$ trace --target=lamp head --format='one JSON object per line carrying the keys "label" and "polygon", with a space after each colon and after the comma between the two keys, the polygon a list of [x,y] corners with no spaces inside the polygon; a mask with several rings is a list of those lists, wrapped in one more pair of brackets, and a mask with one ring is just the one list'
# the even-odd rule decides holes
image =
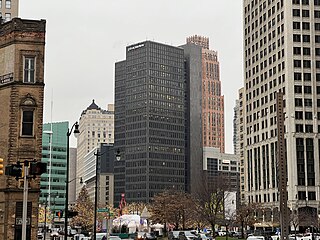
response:
{"label": "lamp head", "polygon": [[79,129],[79,125],[77,121],[74,126],[75,127],[74,130],[74,136],[77,138],[78,137],[80,133]]}

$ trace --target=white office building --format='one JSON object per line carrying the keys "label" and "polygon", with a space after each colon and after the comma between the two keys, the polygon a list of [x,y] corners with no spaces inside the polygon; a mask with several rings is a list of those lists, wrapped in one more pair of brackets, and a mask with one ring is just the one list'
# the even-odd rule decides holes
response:
{"label": "white office building", "polygon": [[271,210],[269,216],[274,217],[274,212],[279,210],[277,154],[277,137],[276,94],[280,92],[284,93],[285,131],[287,168],[288,207],[294,211],[307,207],[313,209],[311,215],[318,215],[320,200],[319,144],[320,108],[320,0],[243,0],[244,34],[244,85],[240,118],[242,118],[242,130],[243,142],[241,165],[241,201],[247,203],[257,202]]}

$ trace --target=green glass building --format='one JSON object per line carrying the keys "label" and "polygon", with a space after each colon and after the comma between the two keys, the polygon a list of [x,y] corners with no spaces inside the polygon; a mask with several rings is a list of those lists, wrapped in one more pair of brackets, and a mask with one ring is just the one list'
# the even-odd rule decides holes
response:
{"label": "green glass building", "polygon": [[68,130],[69,122],[58,122],[56,123],[47,123],[43,125],[42,148],[42,162],[47,163],[47,173],[41,174],[41,180],[40,184],[41,192],[39,202],[42,205],[47,205],[47,206],[55,216],[59,210],[64,210],[66,189],[65,190],[66,182],[66,169],[67,147],[67,139],[66,134]]}

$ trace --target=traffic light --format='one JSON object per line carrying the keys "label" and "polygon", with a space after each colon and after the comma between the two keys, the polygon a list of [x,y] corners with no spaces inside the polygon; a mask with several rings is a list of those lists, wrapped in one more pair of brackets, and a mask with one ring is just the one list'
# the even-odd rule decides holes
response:
{"label": "traffic light", "polygon": [[29,174],[32,175],[40,175],[46,172],[47,170],[47,163],[39,162],[31,162],[30,165]]}
{"label": "traffic light", "polygon": [[18,179],[21,177],[22,177],[22,170],[23,166],[19,164],[14,164],[12,165],[7,165],[5,168],[5,175],[17,177],[15,178]]}
{"label": "traffic light", "polygon": [[4,169],[3,160],[4,162],[3,158],[0,158],[0,175],[3,175],[4,173],[3,167]]}
{"label": "traffic light", "polygon": [[56,216],[59,218],[63,217],[63,210],[58,210],[60,211],[56,212]]}
{"label": "traffic light", "polygon": [[74,217],[78,215],[78,212],[76,211],[69,211],[68,209],[68,215],[67,213],[68,218],[70,218]]}

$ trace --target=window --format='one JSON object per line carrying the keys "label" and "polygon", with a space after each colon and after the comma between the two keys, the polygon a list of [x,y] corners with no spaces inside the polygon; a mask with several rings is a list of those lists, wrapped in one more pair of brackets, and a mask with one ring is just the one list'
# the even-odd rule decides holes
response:
{"label": "window", "polygon": [[311,29],[310,28],[310,23],[306,22],[303,22],[302,25],[302,29],[307,30]]}
{"label": "window", "polygon": [[292,4],[300,4],[300,0],[292,0]]}
{"label": "window", "polygon": [[300,93],[301,95],[302,91],[302,86],[300,86],[296,85],[295,87],[294,85],[294,92],[296,93]]}
{"label": "window", "polygon": [[25,57],[24,60],[24,82],[27,83],[34,83],[35,81],[35,57]]}
{"label": "window", "polygon": [[311,88],[312,90],[311,86],[304,86],[304,93],[307,94],[311,94],[312,92]]}
{"label": "window", "polygon": [[296,42],[301,42],[301,36],[297,34],[294,34],[293,37],[293,41]]}
{"label": "window", "polygon": [[309,0],[302,0],[302,4],[305,5],[309,5]]}
{"label": "window", "polygon": [[320,43],[320,35],[315,35],[315,41],[316,43]]}
{"label": "window", "polygon": [[311,107],[312,105],[312,99],[304,99],[304,103],[305,107]]}
{"label": "window", "polygon": [[320,11],[316,10],[314,12],[314,17],[316,18],[320,18]]}
{"label": "window", "polygon": [[24,136],[33,136],[33,127],[34,115],[33,117],[34,112],[31,110],[24,110],[22,113],[22,130],[21,134]]}
{"label": "window", "polygon": [[302,120],[303,118],[303,112],[301,111],[295,111],[295,118],[298,119]]}
{"label": "window", "polygon": [[309,17],[309,10],[302,10],[302,17]]}
{"label": "window", "polygon": [[300,29],[300,22],[293,22],[293,29]]}
{"label": "window", "polygon": [[315,30],[320,30],[320,23],[315,23]]}
{"label": "window", "polygon": [[293,49],[293,53],[296,55],[300,55],[301,53],[301,48],[299,47],[294,47]]}
{"label": "window", "polygon": [[315,48],[315,55],[320,56],[320,48]]}
{"label": "window", "polygon": [[313,131],[313,125],[306,124],[305,127],[305,132],[308,133],[312,133]]}
{"label": "window", "polygon": [[303,55],[310,55],[311,53],[310,48],[304,47],[303,50]]}
{"label": "window", "polygon": [[9,13],[5,13],[5,22],[12,20],[11,19],[11,14]]}
{"label": "window", "polygon": [[311,68],[311,61],[309,60],[303,60],[303,67],[306,68]]}
{"label": "window", "polygon": [[296,132],[304,132],[303,129],[303,124],[296,124]]}
{"label": "window", "polygon": [[312,112],[305,112],[305,119],[308,120],[312,120]]}
{"label": "window", "polygon": [[6,0],[5,5],[6,9],[11,9],[11,0]]}
{"label": "window", "polygon": [[295,72],[294,75],[294,80],[301,80],[302,78],[300,77],[302,77],[301,73]]}
{"label": "window", "polygon": [[319,6],[320,4],[320,0],[314,0],[314,5]]}
{"label": "window", "polygon": [[311,81],[311,73],[305,73],[303,74],[304,80],[305,81]]}
{"label": "window", "polygon": [[302,107],[302,99],[300,98],[295,98],[295,106],[298,107]]}
{"label": "window", "polygon": [[310,42],[310,35],[303,35],[303,42]]}
{"label": "window", "polygon": [[[0,10],[2,7],[2,0],[0,0]],[[1,18],[1,14],[0,16]]]}
{"label": "window", "polygon": [[294,67],[301,67],[301,60],[294,60]]}
{"label": "window", "polygon": [[299,17],[300,15],[300,10],[298,9],[293,9],[293,16],[295,17]]}

